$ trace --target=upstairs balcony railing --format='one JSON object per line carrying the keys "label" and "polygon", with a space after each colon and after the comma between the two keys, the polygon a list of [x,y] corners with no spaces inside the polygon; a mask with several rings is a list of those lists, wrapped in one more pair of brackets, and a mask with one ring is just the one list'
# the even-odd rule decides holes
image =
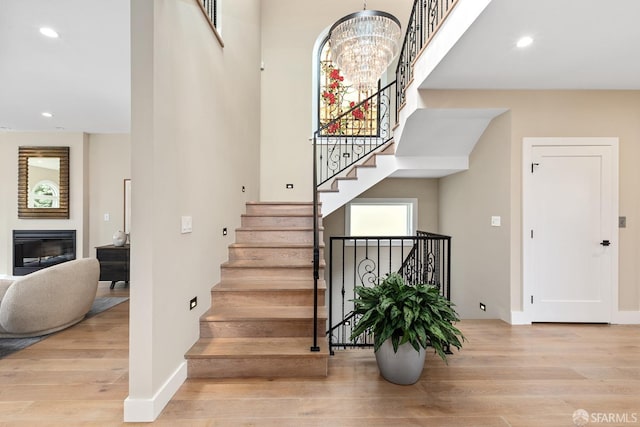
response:
{"label": "upstairs balcony railing", "polygon": [[413,66],[415,61],[421,54],[424,49],[431,40],[433,36],[439,29],[448,15],[458,2],[458,0],[415,0],[409,20],[402,47],[399,56],[398,65],[396,69],[397,93],[397,103],[398,111],[404,106],[406,99],[406,89],[413,79]]}
{"label": "upstairs balcony railing", "polygon": [[215,36],[222,47],[224,47],[224,43],[220,34],[218,30],[219,28],[219,13],[218,0],[197,0],[198,5],[199,5],[202,12],[206,18],[209,25]]}

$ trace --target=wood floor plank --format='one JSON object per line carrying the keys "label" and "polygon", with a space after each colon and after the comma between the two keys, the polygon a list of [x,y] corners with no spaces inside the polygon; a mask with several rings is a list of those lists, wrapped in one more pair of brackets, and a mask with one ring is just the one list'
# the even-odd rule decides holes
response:
{"label": "wood floor plank", "polygon": [[[552,325],[511,326],[499,321],[462,321],[459,325],[469,340],[463,349],[450,357],[448,366],[432,353],[427,354],[427,365],[419,382],[410,386],[398,386],[380,378],[372,349],[339,351],[329,359],[329,377],[297,379],[267,378],[187,380],[162,412],[153,426],[228,427],[242,426],[285,427],[365,426],[516,427],[571,427],[573,411],[583,409],[591,413],[635,414],[640,420],[640,326]],[[0,426],[123,426],[123,402],[128,393],[128,302],[0,360]],[[119,295],[129,293],[119,285],[114,291]],[[142,423],[131,423],[126,426],[149,425]],[[622,424],[640,426],[640,422]]]}

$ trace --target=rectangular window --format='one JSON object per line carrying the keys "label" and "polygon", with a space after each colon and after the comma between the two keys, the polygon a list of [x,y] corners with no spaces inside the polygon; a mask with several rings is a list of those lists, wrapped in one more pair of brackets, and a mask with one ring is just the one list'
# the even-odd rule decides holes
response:
{"label": "rectangular window", "polygon": [[417,228],[417,199],[402,199],[387,198],[383,199],[355,199],[346,206],[345,234],[349,236],[413,236]]}

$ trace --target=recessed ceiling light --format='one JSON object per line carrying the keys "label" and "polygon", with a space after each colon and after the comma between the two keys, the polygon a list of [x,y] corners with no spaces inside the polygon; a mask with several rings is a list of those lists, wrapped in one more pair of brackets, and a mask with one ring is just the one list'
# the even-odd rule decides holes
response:
{"label": "recessed ceiling light", "polygon": [[53,114],[50,112],[43,112],[40,114],[44,117],[49,118],[53,117]]}
{"label": "recessed ceiling light", "polygon": [[528,46],[532,44],[533,42],[533,38],[529,36],[524,36],[518,40],[516,46],[519,48],[523,48]]}
{"label": "recessed ceiling light", "polygon": [[58,38],[59,36],[59,34],[53,29],[49,27],[41,27],[39,30],[41,34],[47,37],[52,38]]}

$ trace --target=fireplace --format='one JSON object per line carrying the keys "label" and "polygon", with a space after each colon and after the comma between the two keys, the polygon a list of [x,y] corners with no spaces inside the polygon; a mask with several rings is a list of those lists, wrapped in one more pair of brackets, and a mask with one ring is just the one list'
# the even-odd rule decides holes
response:
{"label": "fireplace", "polygon": [[72,260],[76,258],[76,230],[13,230],[13,252],[14,256],[13,271],[13,275],[20,276],[57,264]]}

